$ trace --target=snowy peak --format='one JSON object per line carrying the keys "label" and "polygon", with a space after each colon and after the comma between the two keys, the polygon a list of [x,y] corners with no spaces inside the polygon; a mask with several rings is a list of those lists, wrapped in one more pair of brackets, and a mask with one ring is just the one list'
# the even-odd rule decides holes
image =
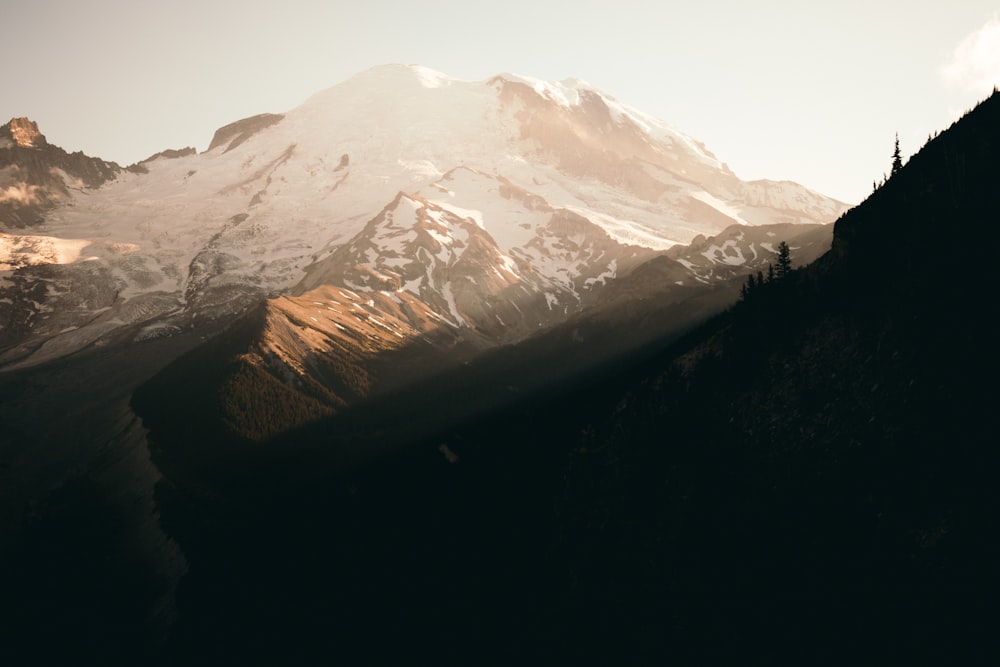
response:
{"label": "snowy peak", "polygon": [[444,87],[461,80],[424,66],[413,64],[390,63],[373,67],[352,77],[346,81],[345,85],[362,87],[367,90],[376,90],[381,88],[386,90],[405,91],[416,86],[430,89]]}
{"label": "snowy peak", "polygon": [[[47,144],[31,121],[10,122],[0,137],[0,223],[8,228],[33,226],[32,234],[0,238],[0,266],[18,272],[17,283],[0,279],[0,320],[13,322],[0,335],[0,345],[18,345],[16,354],[0,351],[0,361],[38,349],[42,339],[50,350],[74,350],[126,325],[136,328],[136,339],[187,328],[207,319],[224,319],[260,300],[330,286],[385,299],[418,299],[446,325],[496,342],[513,340],[589,307],[600,291],[658,253],[732,226],[831,222],[845,206],[793,183],[743,182],[695,140],[578,79],[553,83],[505,73],[485,81],[465,81],[416,65],[389,65],[374,68],[317,94],[284,114],[261,114],[220,127],[206,152],[167,151],[128,170]],[[89,283],[100,297],[101,317],[68,307],[74,279]]]}
{"label": "snowy peak", "polygon": [[492,84],[500,86],[501,96],[509,99],[518,98],[530,108],[538,108],[537,100],[532,104],[532,94],[539,99],[556,105],[569,112],[577,128],[587,128],[580,134],[582,138],[604,136],[610,138],[614,152],[622,156],[642,156],[651,144],[660,143],[661,147],[681,151],[716,168],[728,171],[702,144],[660,120],[625,105],[606,93],[579,79],[571,78],[556,83],[514,74],[502,74],[490,80]]}
{"label": "snowy peak", "polygon": [[551,206],[544,198],[526,191],[506,179],[465,167],[456,169],[414,194],[399,193],[359,234],[312,267],[296,292],[326,284],[341,285],[358,292],[409,293],[431,305],[451,326],[468,327],[501,339],[515,338],[580,310],[590,301],[594,292],[618,275],[652,256],[652,250],[615,241],[603,228],[575,211]]}
{"label": "snowy peak", "polygon": [[[702,144],[657,119],[625,105],[578,79],[554,83],[506,73],[480,82],[460,80],[416,65],[389,65],[373,68],[316,95],[283,116],[259,116],[220,129],[212,147],[240,153],[242,165],[277,159],[291,145],[301,158],[284,176],[285,182],[326,179],[337,184],[349,176],[354,193],[364,188],[377,201],[386,202],[400,191],[415,192],[460,166],[499,176],[559,207],[581,211],[620,240],[659,249],[685,243],[698,234],[714,234],[731,224],[768,224],[779,210],[783,221],[828,222],[846,206],[793,184],[759,182],[751,185],[741,181]],[[358,210],[350,201],[342,218],[369,220],[374,210]]]}
{"label": "snowy peak", "polygon": [[458,215],[419,196],[400,194],[353,239],[336,250],[330,257],[310,269],[306,278],[295,291],[304,291],[324,284],[339,285],[360,292],[379,292],[416,297],[428,305],[453,327],[469,326],[480,302],[496,298],[521,281],[516,264],[499,250],[485,229],[471,217]]}
{"label": "snowy peak", "polygon": [[[555,159],[560,167],[580,172],[584,162],[613,157],[620,161],[648,161],[687,176],[687,165],[676,163],[690,161],[728,174],[728,169],[698,142],[656,119],[627,106],[579,79],[553,83],[518,75],[502,74],[485,81],[465,81],[415,65],[387,65],[373,68],[316,95],[288,114],[299,127],[351,128],[345,135],[368,138],[366,149],[381,148],[382,156],[405,160],[431,160],[442,173],[458,164],[436,164],[446,158],[477,167],[492,166],[497,160],[520,155],[526,150]],[[448,157],[434,155],[443,146],[448,146]],[[618,176],[605,170],[596,174],[601,178]],[[312,135],[317,140],[333,136]],[[455,156],[456,148],[465,154]]]}

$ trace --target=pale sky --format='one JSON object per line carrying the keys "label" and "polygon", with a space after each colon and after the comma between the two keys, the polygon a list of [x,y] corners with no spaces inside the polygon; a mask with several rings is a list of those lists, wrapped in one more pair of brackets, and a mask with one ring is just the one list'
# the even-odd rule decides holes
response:
{"label": "pale sky", "polygon": [[1000,83],[1000,14],[995,0],[875,0],[834,2],[693,0],[686,2],[619,0],[392,1],[384,0],[230,0],[77,0],[31,0],[2,11],[0,123],[18,115],[33,118],[52,144],[128,165],[166,148],[192,146],[205,151],[216,127],[257,113],[290,111],[312,95],[373,66],[389,63],[421,64],[461,79],[484,80],[504,71],[550,80],[576,77],[702,141],[741,178],[789,179],[853,204],[863,199],[890,165],[894,135],[898,130],[905,157],[917,151],[931,132],[942,130]]}

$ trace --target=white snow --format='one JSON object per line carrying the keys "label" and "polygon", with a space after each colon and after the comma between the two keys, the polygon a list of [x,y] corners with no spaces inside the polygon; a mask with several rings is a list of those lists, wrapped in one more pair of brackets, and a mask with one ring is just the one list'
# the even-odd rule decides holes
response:
{"label": "white snow", "polygon": [[735,266],[741,266],[747,262],[736,240],[730,239],[724,242],[721,246],[713,244],[706,250],[701,253],[707,259],[715,263],[720,263]]}
{"label": "white snow", "polygon": [[[544,292],[550,309],[574,289],[584,270],[592,286],[614,276],[617,268],[582,252],[568,253],[547,226],[560,208],[592,221],[615,242],[661,250],[719,229],[686,216],[691,197],[744,224],[765,222],[799,204],[815,208],[818,223],[832,220],[840,211],[800,186],[762,182],[742,184],[702,145],[660,120],[637,111],[577,79],[551,82],[505,74],[501,78],[522,83],[560,109],[574,108],[592,93],[600,96],[616,122],[642,129],[647,141],[676,165],[644,163],[634,183],[596,174],[572,173],[523,136],[517,105],[505,106],[490,81],[463,81],[420,66],[391,65],[373,68],[316,95],[237,147],[147,163],[148,174],[126,173],[97,190],[71,191],[72,205],[56,208],[31,235],[0,234],[0,272],[40,263],[100,262],[111,270],[123,301],[153,291],[176,296],[181,306],[191,279],[189,267],[211,268],[218,257],[223,275],[209,276],[214,282],[250,286],[264,294],[282,293],[301,281],[307,268],[357,237],[401,192],[405,194],[387,215],[363,262],[384,280],[411,261],[418,219],[442,248],[436,257],[420,254],[427,275],[406,281],[400,291],[438,290],[446,299],[452,320],[464,325],[450,284],[435,285],[434,262],[453,263],[467,247],[471,223],[486,231],[499,249],[497,274],[506,282],[535,281],[525,288]],[[35,195],[29,186],[9,186],[0,191],[0,199],[26,201]],[[93,340],[86,325],[52,348]],[[364,292],[372,289],[346,281],[344,285]],[[595,260],[605,266],[595,277]]]}
{"label": "white snow", "polygon": [[665,250],[678,244],[677,242],[661,236],[651,229],[635,221],[620,219],[610,215],[583,208],[568,206],[567,209],[587,218],[598,225],[607,233],[609,237],[625,245],[634,245],[649,248],[655,250]]}
{"label": "white snow", "polygon": [[94,244],[91,240],[75,238],[62,238],[53,236],[20,235],[0,233],[0,271],[8,271],[23,266],[42,264],[70,264],[81,259],[82,250]]}
{"label": "white snow", "polygon": [[607,279],[614,279],[617,274],[617,260],[612,260],[608,265],[606,270],[597,276],[592,278],[585,279],[585,286],[591,287],[595,284],[600,283],[602,286],[606,284]]}
{"label": "white snow", "polygon": [[442,293],[446,300],[448,305],[449,311],[457,325],[464,326],[468,326],[467,322],[461,315],[458,310],[451,283],[447,282],[442,287]]}
{"label": "white snow", "polygon": [[691,193],[692,197],[710,206],[738,223],[747,225],[751,224],[741,216],[741,212],[736,206],[729,204],[710,194],[704,191],[696,191]]}
{"label": "white snow", "polygon": [[410,66],[417,75],[422,84],[428,88],[437,88],[448,85],[456,80],[435,70],[421,66]]}
{"label": "white snow", "polygon": [[691,157],[714,168],[728,170],[719,160],[694,139],[674,128],[664,121],[622,103],[610,95],[595,88],[585,81],[573,77],[557,82],[546,81],[523,75],[507,73],[500,76],[508,80],[522,83],[529,86],[538,94],[564,107],[572,107],[580,104],[582,91],[587,91],[599,95],[609,110],[613,119],[620,123],[626,120],[636,125],[656,140],[671,145],[682,145]]}

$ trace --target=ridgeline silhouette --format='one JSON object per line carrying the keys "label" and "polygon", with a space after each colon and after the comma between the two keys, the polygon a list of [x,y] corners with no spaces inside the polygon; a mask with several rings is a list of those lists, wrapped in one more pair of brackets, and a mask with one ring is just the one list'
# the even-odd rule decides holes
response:
{"label": "ridgeline silhouette", "polygon": [[[177,592],[176,619],[165,645],[150,650],[164,664],[882,664],[991,662],[996,624],[1000,545],[995,527],[1000,501],[995,335],[996,281],[991,245],[1000,177],[1000,95],[995,93],[897,169],[866,201],[837,220],[832,250],[811,265],[792,268],[794,250],[784,243],[776,267],[752,277],[752,295],[677,340],[664,341],[556,387],[494,387],[464,378],[463,391],[511,394],[504,407],[449,423],[457,397],[428,384],[440,417],[438,430],[407,442],[408,403],[381,403],[352,422],[322,422],[267,444],[225,439],[181,446],[159,436],[155,418],[145,424],[162,479],[156,490],[162,528],[181,548],[190,567]],[[45,625],[37,613],[4,618],[7,637],[69,663],[89,643],[114,641],[111,623]],[[495,359],[512,367],[547,349],[554,365],[571,353],[543,339],[532,356],[509,349]],[[154,415],[159,394],[137,392],[136,411]],[[363,462],[348,455],[352,441],[380,451]],[[215,416],[193,414],[191,428]],[[48,642],[53,633],[65,633],[72,641]],[[223,359],[205,373],[225,372]],[[189,390],[211,394],[210,383]]]}
{"label": "ridgeline silhouette", "polygon": [[833,249],[813,264],[792,270],[788,251],[770,279],[754,276],[754,294],[669,346],[552,390],[528,394],[509,408],[454,425],[376,463],[345,470],[329,451],[342,433],[308,430],[310,445],[289,446],[284,455],[245,452],[238,466],[192,462],[191,453],[158,452],[156,461],[167,476],[160,499],[164,525],[195,565],[182,585],[170,655],[304,661],[329,651],[345,660],[471,663],[598,664],[870,664],[988,658],[994,630],[1000,540],[994,535],[998,504],[995,391],[995,279],[990,250],[1000,149],[1000,97],[996,94],[927,145],[863,203],[836,222]]}

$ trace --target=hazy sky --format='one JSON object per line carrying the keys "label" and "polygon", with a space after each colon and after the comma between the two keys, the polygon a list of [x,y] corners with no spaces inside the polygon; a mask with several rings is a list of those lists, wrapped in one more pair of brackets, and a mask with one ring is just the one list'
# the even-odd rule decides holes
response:
{"label": "hazy sky", "polygon": [[4,75],[0,95],[0,124],[15,115],[33,118],[51,142],[126,165],[166,148],[193,146],[204,151],[217,127],[253,114],[291,110],[313,94],[373,66],[392,62],[421,64],[462,79],[483,80],[505,71],[547,79],[579,78],[701,140],[742,178],[791,179],[851,203],[861,200],[890,164],[894,133],[899,131],[905,156],[917,151],[930,132],[945,129],[960,113],[988,95],[1000,79],[1000,16],[996,0],[869,0],[745,2],[739,1],[642,2],[631,0],[386,1],[134,0],[34,0],[3,10],[0,54]]}

